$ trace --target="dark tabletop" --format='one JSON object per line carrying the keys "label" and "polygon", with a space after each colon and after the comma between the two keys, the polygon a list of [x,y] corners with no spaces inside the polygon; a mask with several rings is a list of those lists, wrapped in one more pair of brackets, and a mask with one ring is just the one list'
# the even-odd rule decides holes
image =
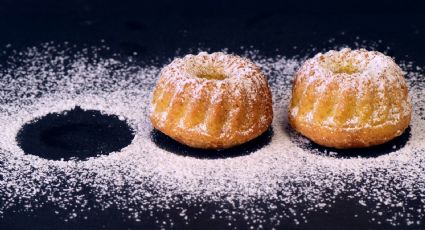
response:
{"label": "dark tabletop", "polygon": [[[229,48],[229,52],[241,53],[241,46],[256,49],[266,56],[283,55],[290,57],[298,55],[302,56],[314,54],[313,48],[320,50],[326,50],[336,45],[345,45],[352,46],[360,40],[373,44],[380,40],[375,49],[385,50],[389,47],[388,54],[397,58],[413,62],[420,66],[425,66],[425,1],[377,1],[342,1],[328,2],[303,0],[290,2],[280,1],[231,1],[219,0],[207,2],[201,1],[109,1],[92,1],[80,0],[68,1],[54,0],[42,1],[20,0],[1,0],[0,5],[0,48],[10,43],[14,49],[19,49],[51,41],[96,46],[103,40],[116,53],[133,56],[142,63],[150,63],[153,59],[156,64],[162,65],[178,54],[182,55],[196,50],[209,48],[213,51]],[[31,214],[6,213],[0,220],[0,229],[147,229],[155,228],[155,222],[148,218],[141,223],[123,220],[118,212],[112,209],[101,212],[95,212],[86,220],[75,220],[65,223],[50,213],[49,208],[46,206]],[[389,227],[370,224],[365,211],[347,201],[339,201],[326,213],[319,213],[309,216],[309,223],[302,225],[284,224],[279,228],[314,229],[381,229]],[[176,228],[201,229],[223,229],[227,226],[225,222],[213,222],[204,215],[187,225],[183,223],[176,223]],[[357,218],[353,217],[354,213],[365,213]]]}
{"label": "dark tabletop", "polygon": [[[356,38],[369,41],[383,40],[382,49],[391,46],[390,54],[397,57],[407,58],[423,63],[425,59],[423,42],[425,37],[425,3],[421,1],[352,1],[343,3],[339,1],[329,2],[304,0],[287,2],[283,1],[227,1],[223,0],[209,1],[166,1],[162,0],[150,1],[88,1],[84,0],[62,1],[2,0],[0,4],[0,26],[1,30],[0,45],[13,44],[15,48],[24,47],[50,41],[62,42],[67,41],[78,44],[98,45],[103,38],[114,52],[132,54],[136,51],[140,59],[147,60],[155,56],[167,60],[173,57],[178,49],[183,54],[191,49],[204,48],[215,50],[229,48],[230,52],[238,52],[240,46],[252,46],[265,54],[273,55],[277,53],[289,56],[301,54],[312,47],[327,49],[329,39],[334,38],[336,44],[352,45]],[[300,49],[294,50],[294,45]]]}

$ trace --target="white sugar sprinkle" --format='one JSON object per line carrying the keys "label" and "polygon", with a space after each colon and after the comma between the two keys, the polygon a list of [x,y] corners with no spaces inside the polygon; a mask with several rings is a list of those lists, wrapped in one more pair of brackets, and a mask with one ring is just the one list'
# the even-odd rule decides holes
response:
{"label": "white sugar sprinkle", "polygon": [[[422,109],[425,105],[425,91],[422,68],[410,63],[401,63],[402,68],[407,74],[414,111],[411,127],[411,137],[404,147],[374,158],[334,158],[331,154],[324,156],[301,147],[307,140],[290,132],[287,126],[287,107],[290,97],[292,76],[305,58],[294,59],[283,57],[265,58],[252,51],[246,54],[262,67],[269,79],[273,93],[274,107],[273,136],[270,143],[257,151],[247,155],[221,159],[201,159],[173,154],[156,146],[150,139],[151,126],[147,115],[151,92],[161,68],[154,66],[139,66],[129,61],[122,61],[112,58],[100,58],[98,54],[107,48],[89,48],[76,52],[59,45],[47,44],[20,52],[14,51],[0,67],[0,174],[0,215],[8,215],[8,211],[18,207],[24,211],[31,212],[44,205],[53,205],[55,214],[67,213],[67,219],[86,218],[85,213],[96,208],[105,209],[116,207],[124,213],[127,218],[143,222],[142,212],[154,216],[157,211],[178,210],[179,215],[156,221],[159,226],[172,227],[176,217],[189,224],[205,211],[204,203],[221,202],[220,209],[215,210],[210,219],[225,219],[230,227],[237,218],[244,218],[249,227],[258,228],[281,223],[282,219],[289,219],[295,224],[307,223],[309,214],[317,212],[328,212],[338,198],[348,199],[368,210],[371,222],[404,225],[420,224],[425,215],[425,154],[425,115]],[[106,114],[114,114],[127,121],[135,132],[135,137],[131,144],[120,151],[82,161],[55,161],[25,154],[17,145],[15,138],[23,124],[47,114],[71,109],[77,105],[85,109],[94,109]],[[200,213],[189,214],[182,204],[193,204]],[[410,209],[412,201],[416,205]],[[258,202],[266,204],[261,207]]]}

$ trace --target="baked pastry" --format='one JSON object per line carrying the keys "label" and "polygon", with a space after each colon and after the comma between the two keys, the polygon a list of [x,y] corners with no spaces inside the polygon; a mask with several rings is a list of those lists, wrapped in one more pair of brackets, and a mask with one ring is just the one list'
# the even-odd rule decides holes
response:
{"label": "baked pastry", "polygon": [[289,121],[292,127],[303,135],[320,145],[342,149],[349,148],[358,148],[378,145],[389,141],[403,133],[410,123],[412,110],[407,87],[403,72],[393,59],[379,52],[362,49],[358,50],[343,49],[339,51],[330,51],[324,54],[320,53],[305,62],[297,72],[293,83],[292,98],[289,107]]}
{"label": "baked pastry", "polygon": [[163,68],[152,95],[150,118],[154,127],[175,140],[191,147],[207,149],[215,149],[228,148],[245,143],[257,137],[267,130],[273,119],[272,98],[267,79],[258,66],[248,59],[219,52],[210,54],[202,52],[197,55],[188,55],[183,58],[177,58],[170,64]]}

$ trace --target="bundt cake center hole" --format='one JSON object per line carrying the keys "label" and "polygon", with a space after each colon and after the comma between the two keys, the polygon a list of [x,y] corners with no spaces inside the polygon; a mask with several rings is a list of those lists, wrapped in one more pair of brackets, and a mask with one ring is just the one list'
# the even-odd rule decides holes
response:
{"label": "bundt cake center hole", "polygon": [[352,61],[338,62],[335,61],[328,64],[328,67],[333,73],[338,74],[347,74],[349,75],[354,74],[360,72],[360,70],[358,66],[354,63]]}
{"label": "bundt cake center hole", "polygon": [[346,65],[348,66],[341,66],[341,67],[334,70],[333,72],[338,74],[341,73],[349,74],[353,74],[357,72],[358,72],[358,70],[352,66]]}
{"label": "bundt cake center hole", "polygon": [[16,138],[17,143],[26,154],[36,155],[46,159],[57,160],[65,160],[74,159],[83,160],[89,157],[108,154],[112,152],[118,151],[130,144],[134,137],[133,131],[129,125],[122,119],[115,115],[107,115],[95,110],[84,110],[79,107],[75,107],[74,109],[60,113],[51,113],[23,125]]}
{"label": "bundt cake center hole", "polygon": [[211,80],[223,80],[227,77],[223,74],[214,72],[208,72],[210,73],[205,72],[201,72],[196,75],[197,77],[206,79]]}
{"label": "bundt cake center hole", "polygon": [[189,66],[189,71],[196,77],[211,80],[223,80],[227,78],[228,77],[222,67],[213,65],[193,64],[192,62]]}

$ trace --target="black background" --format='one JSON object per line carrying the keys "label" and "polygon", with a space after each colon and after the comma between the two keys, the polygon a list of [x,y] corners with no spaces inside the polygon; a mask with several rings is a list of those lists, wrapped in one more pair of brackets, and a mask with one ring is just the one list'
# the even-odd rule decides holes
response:
{"label": "black background", "polygon": [[98,45],[103,38],[114,52],[131,55],[136,51],[140,60],[148,60],[154,57],[166,61],[174,56],[179,49],[182,54],[198,48],[210,48],[217,51],[227,47],[232,52],[238,52],[240,46],[248,47],[252,46],[267,55],[282,54],[288,56],[299,54],[313,47],[328,49],[327,40],[334,38],[336,44],[352,45],[356,37],[369,41],[383,40],[381,51],[387,46],[391,47],[390,55],[403,58],[407,56],[412,60],[424,63],[425,19],[425,1],[372,1],[311,1],[307,0],[295,1],[228,1],[224,0],[208,1],[175,1],[167,0],[144,1],[76,0],[72,1],[56,0],[41,1],[21,0],[2,0],[0,4],[0,26],[1,30],[0,45],[12,44],[16,48],[38,45],[42,42],[53,41],[60,42],[67,41],[78,44]]}
{"label": "black background", "polygon": [[[425,1],[319,1],[227,1],[223,0],[211,1],[126,1],[95,1],[77,0],[73,1],[51,0],[47,1],[11,0],[2,0],[0,4],[0,48],[10,43],[15,50],[50,41],[99,46],[101,39],[116,53],[133,56],[142,62],[149,62],[153,59],[161,65],[177,54],[184,54],[198,49],[210,48],[214,51],[228,48],[230,52],[242,52],[240,47],[252,47],[265,55],[301,56],[314,54],[313,47],[323,50],[339,44],[353,46],[357,40],[365,40],[371,43],[382,40],[376,49],[385,50],[390,47],[388,54],[397,58],[414,62],[420,66],[425,66]],[[33,215],[19,214],[7,214],[0,222],[0,229],[100,229],[148,229],[156,227],[154,222],[148,219],[142,224],[122,220],[120,214],[113,210],[95,213],[89,216],[89,220],[78,220],[65,223],[50,214],[49,207],[45,207]],[[367,214],[358,205],[343,201],[339,201],[328,214],[320,214],[309,216],[310,224],[298,226],[288,222],[278,228],[317,229],[386,229],[390,226],[369,224]],[[195,229],[206,228],[210,229],[225,228],[227,223],[216,222],[212,223],[206,218],[200,218],[187,226],[182,223],[177,223],[177,227]],[[357,218],[353,218],[354,213],[363,213]],[[329,44],[331,37],[335,42]],[[421,227],[414,225],[412,229]]]}

